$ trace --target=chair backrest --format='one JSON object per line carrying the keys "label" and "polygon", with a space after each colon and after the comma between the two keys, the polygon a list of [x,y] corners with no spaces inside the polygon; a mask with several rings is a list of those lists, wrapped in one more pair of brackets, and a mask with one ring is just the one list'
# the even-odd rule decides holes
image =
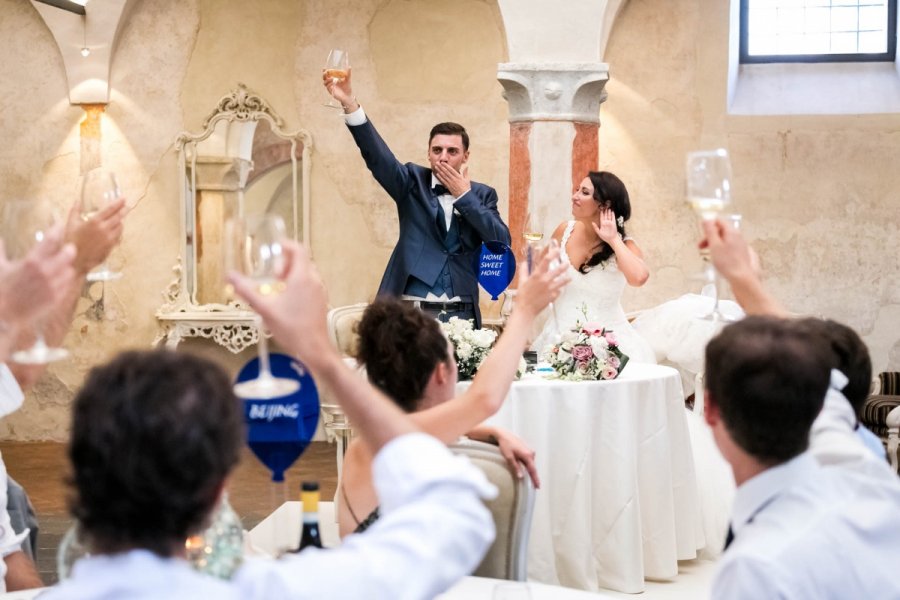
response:
{"label": "chair backrest", "polygon": [[485,473],[487,479],[499,489],[498,497],[485,503],[492,514],[496,529],[496,539],[473,575],[518,581],[525,581],[527,573],[527,551],[534,505],[535,490],[529,476],[518,480],[512,475],[504,458],[496,446],[471,440],[462,440],[450,446],[451,452],[466,456]]}
{"label": "chair backrest", "polygon": [[355,356],[358,343],[358,338],[355,328],[367,306],[366,302],[333,308],[327,314],[327,324],[331,340],[344,356]]}

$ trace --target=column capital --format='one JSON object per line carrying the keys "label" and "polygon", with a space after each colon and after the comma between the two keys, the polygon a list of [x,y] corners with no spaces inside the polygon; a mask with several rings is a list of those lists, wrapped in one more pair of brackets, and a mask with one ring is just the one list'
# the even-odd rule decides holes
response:
{"label": "column capital", "polygon": [[509,122],[564,121],[599,124],[599,106],[607,97],[604,87],[609,78],[608,63],[499,63],[498,68],[498,79],[504,89],[503,95],[509,105]]}

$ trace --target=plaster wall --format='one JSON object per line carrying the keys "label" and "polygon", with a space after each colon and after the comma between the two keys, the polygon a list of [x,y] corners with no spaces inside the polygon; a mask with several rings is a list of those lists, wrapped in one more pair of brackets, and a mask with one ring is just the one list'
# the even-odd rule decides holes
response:
{"label": "plaster wall", "polygon": [[[321,68],[329,49],[342,46],[351,52],[355,92],[400,160],[425,162],[428,130],[436,122],[453,119],[466,125],[472,138],[471,175],[498,188],[502,215],[507,213],[508,123],[495,66],[506,59],[502,21],[495,1],[465,0],[449,5],[420,0],[309,1],[279,0],[143,0],[132,5],[121,30],[111,70],[111,102],[103,116],[101,148],[104,166],[116,172],[133,208],[127,219],[124,239],[112,258],[126,276],[110,285],[93,284],[79,303],[78,314],[65,342],[74,357],[52,366],[27,397],[24,409],[0,422],[0,436],[9,439],[65,439],[71,399],[90,367],[126,348],[149,348],[158,330],[154,312],[161,305],[179,250],[179,189],[174,141],[180,130],[197,131],[220,97],[242,82],[263,97],[284,118],[286,131],[305,127],[312,135],[311,245],[335,306],[372,299],[398,231],[393,203],[372,180],[338,112],[321,106],[328,99],[321,84]],[[0,201],[16,196],[46,199],[66,211],[77,193],[81,142],[77,128],[84,110],[68,104],[65,71],[53,38],[32,4],[14,0],[0,0],[0,50],[17,59],[0,63]],[[254,355],[252,348],[236,356],[204,340],[188,340],[179,348],[213,357],[233,372]]]}
{"label": "plaster wall", "polygon": [[[626,310],[644,308],[700,287],[688,278],[701,265],[695,248],[699,233],[694,216],[684,202],[684,156],[689,150],[725,146],[731,153],[735,179],[735,211],[744,214],[744,229],[760,255],[770,286],[793,312],[833,318],[855,327],[869,345],[875,371],[900,368],[900,241],[897,216],[900,205],[900,114],[759,116],[729,115],[727,109],[729,3],[714,0],[666,3],[649,0],[630,0],[616,22],[604,60],[610,64],[609,99],[601,106],[600,164],[622,176],[631,193],[634,212],[629,229],[644,249],[652,275],[647,285],[626,295]],[[847,100],[837,95],[831,101],[838,106]]]}

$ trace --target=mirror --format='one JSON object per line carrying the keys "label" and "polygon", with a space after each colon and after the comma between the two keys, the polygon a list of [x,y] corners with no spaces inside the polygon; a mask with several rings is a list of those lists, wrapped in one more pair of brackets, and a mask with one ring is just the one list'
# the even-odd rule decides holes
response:
{"label": "mirror", "polygon": [[222,261],[222,230],[227,218],[269,212],[282,216],[290,236],[309,246],[309,185],[311,138],[307,131],[285,132],[282,120],[263,99],[240,83],[237,88],[221,99],[198,133],[182,132],[176,140],[181,197],[181,254],[175,267],[176,277],[165,292],[166,302],[156,313],[162,327],[157,339],[174,348],[183,337],[207,337],[236,353],[257,341],[251,313],[242,303],[227,297]]}

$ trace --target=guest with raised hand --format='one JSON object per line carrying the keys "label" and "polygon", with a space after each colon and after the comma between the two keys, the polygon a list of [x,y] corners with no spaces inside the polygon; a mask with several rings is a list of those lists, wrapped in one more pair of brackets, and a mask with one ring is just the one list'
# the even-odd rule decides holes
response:
{"label": "guest with raised hand", "polygon": [[[500,408],[515,377],[534,319],[559,293],[568,280],[566,266],[558,264],[558,248],[545,251],[531,274],[521,273],[515,307],[500,337],[465,392],[456,397],[457,370],[453,347],[441,330],[437,321],[418,309],[392,299],[378,299],[367,308],[358,326],[359,343],[357,357],[371,382],[393,400],[426,432],[447,443],[455,441],[462,435],[498,445],[512,472],[518,478],[530,476],[536,488],[540,485],[533,452],[522,440],[506,430],[481,424]],[[362,532],[378,520],[379,498],[372,481],[372,454],[365,445],[354,441],[349,446],[343,462],[338,520],[341,536]]]}
{"label": "guest with raised hand", "polygon": [[[380,392],[346,366],[330,340],[326,326],[327,299],[325,289],[304,248],[287,240],[284,245],[287,261],[284,292],[270,297],[258,293],[251,281],[233,272],[229,277],[237,293],[255,309],[282,346],[302,360],[320,386],[327,387],[340,404],[374,458],[373,469],[375,486],[384,511],[378,524],[364,534],[345,541],[339,548],[324,551],[308,550],[277,565],[246,565],[238,575],[238,582],[264,581],[248,597],[314,597],[333,592],[345,598],[431,598],[476,567],[493,539],[493,524],[480,499],[495,492],[480,472],[467,462],[453,458],[440,442],[420,433],[414,422]],[[336,581],[341,589],[333,590]]]}
{"label": "guest with raised hand", "polygon": [[624,183],[611,172],[589,172],[572,194],[571,201],[573,219],[559,224],[551,237],[559,243],[563,262],[567,263],[572,281],[555,304],[556,318],[550,318],[531,347],[539,353],[557,341],[560,331],[574,327],[576,323],[595,322],[614,332],[621,350],[634,362],[656,363],[653,351],[644,339],[636,332],[628,321],[621,305],[621,297],[627,285],[642,287],[649,277],[649,271],[643,260],[643,253],[635,241],[625,232],[625,224],[631,217],[631,201]]}
{"label": "guest with raised hand", "polygon": [[21,261],[8,261],[0,239],[0,324],[0,340],[0,362],[8,357],[9,347],[19,330],[33,320],[47,313],[64,297],[74,282],[75,270],[72,264],[77,252],[73,244],[63,244],[63,228],[59,226],[49,232],[45,239],[34,247]]}
{"label": "guest with raised hand", "polygon": [[[886,556],[900,556],[900,513],[900,481],[883,460],[863,448],[850,419],[843,419],[834,402],[824,402],[834,364],[827,339],[807,322],[783,319],[787,312],[763,286],[752,252],[740,234],[718,219],[704,224],[707,244],[715,267],[728,281],[745,310],[753,316],[725,328],[706,348],[706,417],[724,457],[730,463],[738,486],[732,513],[730,534],[713,582],[712,598],[896,598],[896,569]],[[827,420],[827,427],[812,427],[815,420]],[[829,460],[817,460],[824,450]]]}
{"label": "guest with raised hand", "polygon": [[[16,411],[22,404],[24,396],[12,373],[2,361],[6,359],[20,332],[29,330],[31,323],[53,309],[67,293],[73,284],[75,273],[72,263],[76,253],[73,245],[63,243],[63,227],[59,226],[50,230],[45,238],[19,261],[8,261],[0,240],[0,418]],[[4,556],[0,564],[0,590],[18,590],[43,586],[32,559],[22,549],[23,544],[32,543],[37,530],[26,495],[20,486],[7,477],[5,466],[0,457],[0,555]]]}

